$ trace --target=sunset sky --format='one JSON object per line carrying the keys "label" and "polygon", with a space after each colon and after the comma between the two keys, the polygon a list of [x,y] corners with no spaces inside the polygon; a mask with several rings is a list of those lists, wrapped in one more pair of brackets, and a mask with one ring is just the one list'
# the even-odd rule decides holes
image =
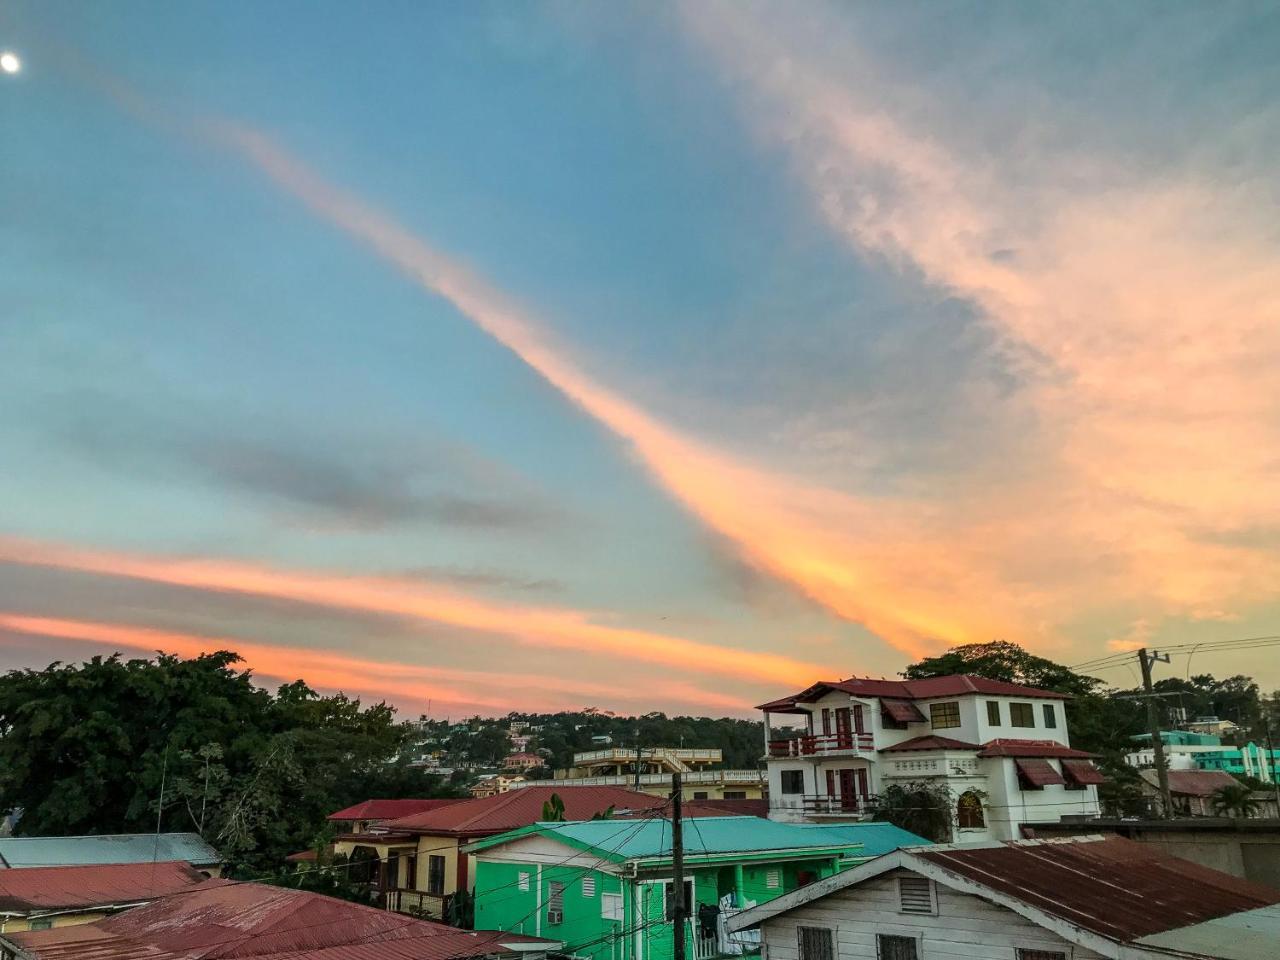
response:
{"label": "sunset sky", "polygon": [[[1276,4],[758,3],[83,2],[12,0],[0,8],[0,48],[21,55],[22,71],[0,76],[0,669],[104,653],[238,649],[265,682],[296,679],[438,716],[581,707],[724,715],[836,676],[892,676],[916,656],[1001,637],[1070,665],[1138,646],[1280,634],[1280,11]],[[1268,689],[1280,686],[1280,658],[1273,649],[1195,655],[1192,672],[1251,673]],[[1124,665],[1097,675],[1132,687]]]}

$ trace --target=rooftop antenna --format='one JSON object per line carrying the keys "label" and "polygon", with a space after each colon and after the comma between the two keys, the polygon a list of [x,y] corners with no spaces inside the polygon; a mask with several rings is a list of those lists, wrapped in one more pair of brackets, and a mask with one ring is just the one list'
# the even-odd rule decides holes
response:
{"label": "rooftop antenna", "polygon": [[167,758],[168,746],[166,742],[162,763],[162,775],[153,846],[153,856],[150,874],[150,887],[153,895],[155,888],[155,872],[158,855],[163,812],[163,806],[167,775]]}

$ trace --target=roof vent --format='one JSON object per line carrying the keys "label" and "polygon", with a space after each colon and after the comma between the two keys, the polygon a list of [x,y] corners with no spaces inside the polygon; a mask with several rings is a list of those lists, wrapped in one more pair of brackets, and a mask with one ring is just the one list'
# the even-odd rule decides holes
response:
{"label": "roof vent", "polygon": [[899,877],[900,911],[904,913],[921,914],[931,914],[935,913],[931,881],[924,877],[912,876]]}

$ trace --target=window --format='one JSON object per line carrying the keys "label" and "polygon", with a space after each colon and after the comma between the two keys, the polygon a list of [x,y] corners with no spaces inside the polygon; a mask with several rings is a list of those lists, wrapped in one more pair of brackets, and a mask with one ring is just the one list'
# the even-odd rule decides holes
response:
{"label": "window", "polygon": [[795,795],[804,793],[804,771],[800,770],[785,770],[781,772],[781,793]]}
{"label": "window", "polygon": [[1009,705],[1010,717],[1011,726],[1018,727],[1030,728],[1035,726],[1033,707],[1031,703],[1012,703]]}
{"label": "window", "polygon": [[797,931],[799,960],[834,960],[834,939],[831,929],[814,927],[798,926]]}
{"label": "window", "polygon": [[[674,883],[668,880],[664,885],[664,920],[669,923],[674,920],[675,909],[674,896]],[[694,893],[693,880],[684,880],[684,904],[686,917],[691,914]]]}
{"label": "window", "polygon": [[930,715],[932,729],[952,728],[961,726],[959,702],[948,702],[946,703],[936,703],[930,705]]}
{"label": "window", "polygon": [[404,858],[406,866],[405,871],[406,877],[404,885],[406,889],[413,890],[417,890],[417,856],[416,855],[408,855]]}
{"label": "window", "polygon": [[975,829],[985,827],[984,817],[981,802],[977,794],[972,791],[967,791],[960,796],[957,805],[957,824],[960,829]]}
{"label": "window", "polygon": [[1017,951],[1017,960],[1068,960],[1066,952],[1058,951],[1049,951],[1034,949],[1025,949],[1019,948]]}
{"label": "window", "polygon": [[29,929],[33,931],[44,930],[50,929],[53,921],[49,918],[36,918],[29,921]]}
{"label": "window", "polygon": [[563,922],[564,883],[556,881],[550,881],[548,885],[547,914],[547,921],[549,925],[557,925]]}
{"label": "window", "polygon": [[725,790],[723,793],[723,799],[747,799],[746,791],[734,790]]}
{"label": "window", "polygon": [[442,896],[445,892],[445,857],[436,855],[429,855],[428,864],[427,893]]}
{"label": "window", "polygon": [[520,891],[527,892],[530,890],[530,884],[531,876],[529,872],[522,871],[518,873],[518,888]]}
{"label": "window", "polygon": [[998,726],[1002,725],[1000,703],[997,701],[987,701],[986,705],[988,722],[992,726]]}
{"label": "window", "polygon": [[1044,724],[1045,728],[1051,729],[1056,728],[1056,713],[1052,704],[1043,704],[1043,710]]}
{"label": "window", "polygon": [[582,877],[581,886],[581,890],[583,898],[593,898],[596,893],[596,878],[591,876]]}
{"label": "window", "polygon": [[622,922],[624,918],[624,908],[622,895],[618,893],[601,893],[601,919]]}
{"label": "window", "polygon": [[927,878],[916,876],[905,876],[899,878],[900,911],[904,913],[925,914],[934,914],[934,908],[931,882]]}
{"label": "window", "polygon": [[908,936],[877,934],[877,960],[919,960],[919,955],[917,947],[918,942],[916,938]]}
{"label": "window", "polygon": [[692,799],[697,800],[707,800],[709,797],[709,793],[706,791],[694,791]]}

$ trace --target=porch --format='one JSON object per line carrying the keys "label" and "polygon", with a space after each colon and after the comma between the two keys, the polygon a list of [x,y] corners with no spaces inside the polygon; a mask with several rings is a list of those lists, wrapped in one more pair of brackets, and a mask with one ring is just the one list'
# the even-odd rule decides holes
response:
{"label": "porch", "polygon": [[871,733],[846,731],[827,735],[804,735],[792,738],[770,740],[768,747],[768,756],[772,759],[803,758],[819,758],[843,756],[874,756],[876,752],[874,737]]}

